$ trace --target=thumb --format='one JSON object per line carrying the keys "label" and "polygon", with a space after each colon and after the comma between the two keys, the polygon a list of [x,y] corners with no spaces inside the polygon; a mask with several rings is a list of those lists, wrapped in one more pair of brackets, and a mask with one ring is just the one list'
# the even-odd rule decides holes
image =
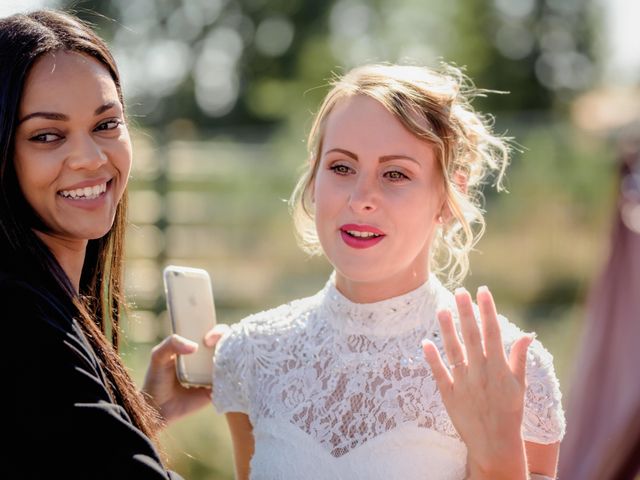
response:
{"label": "thumb", "polygon": [[151,363],[153,364],[160,365],[172,362],[176,354],[187,354],[194,353],[198,348],[198,344],[194,342],[176,334],[172,334],[164,339],[161,343],[157,345],[152,349],[151,356]]}
{"label": "thumb", "polygon": [[512,371],[521,384],[525,383],[527,356],[528,349],[535,337],[535,333],[534,334],[526,335],[516,340],[512,346],[509,357],[509,364]]}

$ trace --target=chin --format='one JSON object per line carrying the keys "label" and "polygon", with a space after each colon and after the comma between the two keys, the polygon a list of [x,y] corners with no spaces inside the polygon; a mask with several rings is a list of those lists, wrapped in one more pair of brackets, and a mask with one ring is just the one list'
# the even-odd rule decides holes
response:
{"label": "chin", "polygon": [[347,265],[349,266],[334,264],[334,267],[341,276],[353,282],[363,283],[376,282],[387,279],[390,275],[382,272],[374,265]]}
{"label": "chin", "polygon": [[83,229],[76,230],[74,233],[74,237],[76,238],[88,240],[96,240],[102,238],[110,232],[112,225],[107,226],[99,227],[94,227]]}

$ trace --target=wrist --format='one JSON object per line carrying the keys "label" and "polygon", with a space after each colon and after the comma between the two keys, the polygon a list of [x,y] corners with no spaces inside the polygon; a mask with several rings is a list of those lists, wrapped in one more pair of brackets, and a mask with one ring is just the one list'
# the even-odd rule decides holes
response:
{"label": "wrist", "polygon": [[523,439],[519,436],[511,440],[505,440],[498,443],[492,442],[482,454],[475,455],[474,452],[469,451],[467,460],[468,480],[528,480],[528,471],[525,447]]}

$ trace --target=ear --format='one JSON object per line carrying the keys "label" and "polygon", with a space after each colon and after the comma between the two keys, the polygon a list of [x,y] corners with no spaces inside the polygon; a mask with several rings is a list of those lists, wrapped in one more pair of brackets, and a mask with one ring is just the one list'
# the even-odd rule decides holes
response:
{"label": "ear", "polygon": [[312,205],[315,205],[315,181],[309,184],[308,193],[307,191],[307,196],[309,199]]}
{"label": "ear", "polygon": [[[466,195],[468,190],[468,175],[460,169],[454,172],[453,177],[453,185],[457,191],[461,193],[462,195]],[[438,224],[445,224],[450,221],[453,216],[449,203],[444,199],[440,212],[436,220]]]}
{"label": "ear", "polygon": [[459,169],[454,172],[453,179],[455,184],[457,188],[462,194],[466,195],[468,190],[468,174]]}

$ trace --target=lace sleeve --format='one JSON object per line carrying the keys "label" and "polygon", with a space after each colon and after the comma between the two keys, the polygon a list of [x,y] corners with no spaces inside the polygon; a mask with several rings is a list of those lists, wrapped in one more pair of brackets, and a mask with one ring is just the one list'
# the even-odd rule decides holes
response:
{"label": "lace sleeve", "polygon": [[525,396],[525,404],[523,428],[524,440],[544,444],[549,444],[557,442],[563,438],[565,431],[565,422],[564,413],[561,402],[561,394],[558,380],[556,376],[553,364],[553,357],[538,340],[534,340],[528,349],[527,370],[527,388]]}
{"label": "lace sleeve", "polygon": [[249,347],[246,329],[242,322],[231,326],[230,330],[219,342],[214,357],[213,394],[213,403],[218,413],[235,412],[248,413],[249,404],[247,387],[249,380]]}
{"label": "lace sleeve", "polygon": [[[565,419],[561,401],[561,394],[553,363],[553,357],[538,340],[534,340],[529,347],[527,357],[527,368],[526,372],[527,386],[525,397],[525,402],[523,426],[523,437],[527,441],[543,444],[550,444],[561,440],[565,432]],[[514,341],[525,333],[505,318],[500,316],[501,329],[506,350],[508,355]]]}

